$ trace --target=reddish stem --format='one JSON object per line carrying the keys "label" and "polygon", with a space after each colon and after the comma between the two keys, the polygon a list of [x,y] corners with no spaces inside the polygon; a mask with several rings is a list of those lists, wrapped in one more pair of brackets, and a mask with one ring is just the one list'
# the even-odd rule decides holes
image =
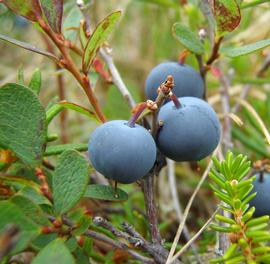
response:
{"label": "reddish stem", "polygon": [[173,92],[171,96],[170,97],[170,98],[173,102],[175,106],[177,109],[181,108],[181,104],[179,100],[175,94]]}
{"label": "reddish stem", "polygon": [[184,65],[185,62],[188,55],[189,55],[189,51],[185,49],[186,50],[184,50],[180,53],[179,58],[178,60],[179,64]]}
{"label": "reddish stem", "polygon": [[132,112],[133,112],[133,113],[127,125],[131,127],[134,127],[136,122],[141,114],[147,107],[147,103],[145,102],[138,104]]}
{"label": "reddish stem", "polygon": [[84,90],[90,102],[94,109],[94,110],[98,117],[103,123],[106,122],[106,118],[103,113],[98,102],[96,97],[92,89],[89,81],[88,76],[84,75],[81,74],[72,60],[65,47],[63,37],[60,35],[55,34],[45,22],[41,19],[38,20],[39,24],[46,34],[48,35],[58,48],[61,53],[63,57],[64,58],[60,61],[60,65],[68,70],[76,79],[80,84]]}

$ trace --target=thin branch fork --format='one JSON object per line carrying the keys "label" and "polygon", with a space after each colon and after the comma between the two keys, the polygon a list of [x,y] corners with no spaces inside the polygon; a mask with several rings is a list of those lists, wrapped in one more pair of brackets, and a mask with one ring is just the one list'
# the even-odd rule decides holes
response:
{"label": "thin branch fork", "polygon": [[76,79],[84,90],[90,102],[94,109],[94,110],[98,117],[102,122],[106,122],[106,119],[102,111],[95,95],[91,87],[90,82],[88,76],[84,75],[81,74],[72,60],[65,47],[63,43],[64,40],[62,36],[56,35],[45,22],[41,19],[38,20],[39,24],[43,30],[51,39],[57,47],[61,53],[63,57],[63,59],[61,59],[59,63],[61,67],[66,68]]}
{"label": "thin branch fork", "polygon": [[[105,235],[91,230],[88,230],[83,233],[83,235],[92,238],[110,245],[116,248],[121,249],[126,251],[134,258],[142,262],[142,263],[151,264],[155,264],[155,262],[151,259],[147,257],[141,255],[132,249],[129,248],[126,244],[119,241],[114,240],[110,238]],[[76,224],[66,217],[62,217],[62,220],[63,224],[67,226],[72,230],[76,228]],[[48,219],[52,222],[53,222],[57,219],[53,216],[48,216]]]}

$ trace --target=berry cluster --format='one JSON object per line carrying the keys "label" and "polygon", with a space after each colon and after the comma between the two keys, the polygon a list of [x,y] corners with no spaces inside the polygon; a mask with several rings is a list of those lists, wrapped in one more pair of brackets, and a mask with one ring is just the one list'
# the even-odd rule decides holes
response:
{"label": "berry cluster", "polygon": [[[92,134],[89,141],[89,156],[94,168],[108,178],[123,183],[131,183],[136,181],[146,175],[152,168],[156,160],[157,148],[165,156],[176,161],[195,161],[200,160],[211,154],[218,144],[220,139],[220,124],[216,114],[210,105],[201,99],[204,89],[203,81],[199,74],[192,67],[174,62],[169,62],[160,64],[152,70],[147,78],[145,86],[145,93],[149,100],[145,103],[139,104],[130,120],[116,120],[105,123],[96,129]],[[135,123],[140,114],[145,108],[147,108],[158,113],[157,119],[161,125],[156,133],[151,134],[143,127]],[[157,96],[157,87],[159,87]],[[166,82],[162,83],[166,78]]]}

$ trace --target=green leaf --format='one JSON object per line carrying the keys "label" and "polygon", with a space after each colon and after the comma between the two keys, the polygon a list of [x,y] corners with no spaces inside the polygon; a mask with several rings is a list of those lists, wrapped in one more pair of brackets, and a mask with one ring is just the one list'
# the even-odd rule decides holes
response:
{"label": "green leaf", "polygon": [[252,227],[263,223],[267,223],[269,220],[269,216],[268,215],[266,216],[262,216],[257,218],[251,219],[247,224],[246,223],[247,227]]}
{"label": "green leaf", "polygon": [[85,48],[83,59],[83,72],[86,73],[88,72],[91,65],[95,57],[98,50],[104,43],[115,26],[116,23],[120,17],[121,13],[121,11],[117,11],[109,15],[103,20],[100,22],[92,34]]}
{"label": "green leaf", "polygon": [[220,226],[216,224],[211,224],[210,227],[211,228],[216,231],[221,232],[227,233],[234,232],[233,228],[228,226],[229,227],[224,226]]}
{"label": "green leaf", "polygon": [[88,117],[93,120],[94,120],[99,123],[100,123],[100,121],[96,116],[96,114],[92,111],[88,110],[88,109],[81,106],[77,104],[65,101],[61,101],[61,102],[57,103],[63,107],[63,108],[73,110]]}
{"label": "green leaf", "polygon": [[126,201],[128,198],[128,194],[122,190],[118,188],[115,190],[112,186],[93,184],[89,185],[88,185],[85,193],[84,196],[85,197],[96,199],[106,200],[113,201]]}
{"label": "green leaf", "polygon": [[29,88],[32,90],[38,95],[40,91],[42,81],[41,76],[41,71],[38,69],[36,69],[33,74],[31,79],[29,83]]}
{"label": "green leaf", "polygon": [[75,264],[75,260],[62,240],[58,239],[56,239],[50,243],[38,253],[38,255],[33,259],[32,264],[46,264],[50,263],[67,264]]}
{"label": "green leaf", "polygon": [[260,246],[258,247],[257,247],[253,249],[252,248],[252,253],[255,254],[264,254],[268,252],[270,252],[270,247],[264,246]]}
{"label": "green leaf", "polygon": [[8,84],[0,88],[0,145],[13,151],[16,155],[19,158],[26,164],[36,166],[41,163],[46,141],[46,135],[47,133],[45,112],[36,95],[28,88],[24,86],[16,84]]}
{"label": "green leaf", "polygon": [[25,215],[26,216],[34,222],[39,225],[50,225],[50,223],[47,217],[38,205],[37,205],[28,198],[25,197],[17,194],[18,195],[15,195],[9,200],[21,209]]}
{"label": "green leaf", "polygon": [[255,211],[255,207],[252,207],[249,209],[248,210],[244,215],[243,214],[242,221],[245,222],[252,218]]}
{"label": "green leaf", "polygon": [[86,116],[92,120],[97,121],[95,122],[100,123],[99,119],[96,117],[95,113],[79,105],[70,102],[64,101],[62,101],[58,103],[53,105],[54,106],[50,107],[46,113],[46,117],[47,123],[48,125],[53,119],[56,115],[65,109],[68,109],[73,110],[77,112]]}
{"label": "green leaf", "polygon": [[67,150],[87,151],[88,147],[88,145],[86,144],[62,144],[60,145],[56,145],[47,147],[45,152],[44,155],[47,156],[57,155],[62,153]]}
{"label": "green leaf", "polygon": [[9,37],[4,35],[0,34],[0,40],[2,40],[12,44],[18,46],[22,48],[33,52],[36,53],[43,55],[57,62],[58,60],[58,59],[55,55],[51,53],[40,49],[28,43],[23,42]]}
{"label": "green leaf", "polygon": [[62,20],[63,12],[63,0],[40,0],[41,7],[52,30],[57,33],[61,33]]}
{"label": "green leaf", "polygon": [[266,242],[270,241],[270,234],[268,234],[268,235],[256,237],[254,237],[252,241],[253,243]]}
{"label": "green leaf", "polygon": [[2,0],[3,3],[14,12],[21,16],[23,16],[32,21],[37,21],[37,17],[41,17],[42,12],[38,0]]}
{"label": "green leaf", "polygon": [[219,221],[226,223],[233,224],[237,223],[232,219],[218,214],[215,216],[215,218],[218,222]]}
{"label": "green leaf", "polygon": [[196,54],[200,55],[204,53],[204,47],[202,43],[196,34],[191,31],[191,29],[181,23],[175,23],[172,28],[174,37],[187,49],[192,52]]}
{"label": "green leaf", "polygon": [[226,32],[230,32],[237,28],[240,23],[241,19],[241,15],[239,6],[238,5],[236,0],[214,0],[214,7],[213,5],[215,19],[217,24],[218,31],[221,33]]}
{"label": "green leaf", "polygon": [[234,243],[230,245],[230,246],[226,251],[224,255],[224,259],[226,259],[226,260],[232,257],[234,254],[236,250],[238,245],[236,244],[238,243]]}
{"label": "green leaf", "polygon": [[247,8],[254,7],[263,3],[267,3],[270,1],[268,0],[253,0],[252,2],[244,3],[241,5],[241,9],[245,9]]}
{"label": "green leaf", "polygon": [[76,151],[72,150],[67,150],[61,154],[59,158],[54,172],[53,181],[53,194],[55,210],[58,214],[62,214],[66,212],[74,206],[80,199],[83,195],[85,191],[87,184],[89,180],[88,169],[88,164],[87,160]]}
{"label": "green leaf", "polygon": [[234,58],[237,57],[249,54],[260,50],[269,46],[270,44],[270,39],[266,39],[264,40],[263,40],[253,43],[238,47],[231,47],[221,48],[221,53],[228,57]]}
{"label": "green leaf", "polygon": [[8,225],[13,224],[19,228],[19,236],[17,240],[16,241],[15,247],[12,252],[18,252],[25,249],[28,246],[29,242],[39,235],[39,230],[38,225],[34,223],[34,222],[24,215],[24,213],[16,205],[9,201],[0,201],[0,232],[2,232],[7,226]]}

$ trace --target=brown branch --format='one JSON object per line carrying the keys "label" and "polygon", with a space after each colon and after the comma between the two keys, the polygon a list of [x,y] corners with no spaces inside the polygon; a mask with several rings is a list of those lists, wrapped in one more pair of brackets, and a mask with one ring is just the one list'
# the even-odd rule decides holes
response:
{"label": "brown branch", "polygon": [[[60,114],[60,127],[61,127],[60,131],[61,135],[61,139],[62,143],[68,143],[66,131],[66,127],[67,111],[64,109]],[[57,74],[57,78],[56,76],[58,87],[58,91],[60,100],[64,100],[65,98],[65,90],[64,79],[62,74]],[[51,53],[56,55],[55,52],[54,47],[51,42],[45,35],[41,34],[41,36],[43,40],[46,45],[48,51]],[[56,70],[57,71],[62,68],[55,62],[55,66]]]}
{"label": "brown branch", "polygon": [[[116,248],[121,249],[126,251],[134,258],[140,261],[142,261],[142,263],[150,264],[154,264],[154,261],[151,259],[143,256],[138,253],[132,249],[129,248],[126,244],[112,239],[108,237],[107,236],[91,230],[88,230],[83,233],[83,235],[84,235],[103,242],[108,244]],[[75,228],[76,225],[69,219],[65,217],[64,216],[62,220],[64,224],[68,226],[72,229]],[[54,221],[54,217],[50,217],[50,221]]]}
{"label": "brown branch", "polygon": [[[148,173],[142,181],[142,188],[144,195],[145,202],[146,208],[146,213],[149,224],[151,238],[153,243],[161,244],[161,237],[159,232],[157,212],[155,199],[154,194],[154,177],[159,171],[159,165],[157,161],[152,171]],[[152,117],[152,124],[151,133],[154,139],[156,136],[159,126],[157,118],[158,118],[158,112],[164,101],[172,92],[171,91],[174,85],[174,80],[172,76],[168,76],[166,81],[160,85],[157,91],[158,95],[155,103],[157,107],[153,112]]]}
{"label": "brown branch", "polygon": [[223,35],[222,37],[219,37],[217,41],[214,44],[214,48],[213,46],[212,52],[209,58],[206,63],[206,66],[210,66],[219,56],[219,50],[221,43],[223,39]]}

